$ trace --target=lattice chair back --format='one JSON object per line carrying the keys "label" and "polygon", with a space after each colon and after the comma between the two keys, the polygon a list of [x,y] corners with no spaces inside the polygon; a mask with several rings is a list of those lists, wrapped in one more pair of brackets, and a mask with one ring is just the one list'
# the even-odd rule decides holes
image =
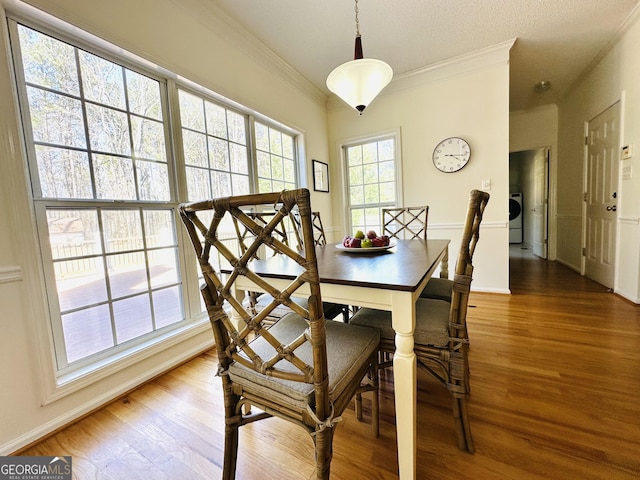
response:
{"label": "lattice chair back", "polygon": [[[312,220],[314,239],[314,244],[318,246],[322,246],[327,244],[327,242],[320,214],[319,212],[312,212]],[[303,244],[301,236],[301,225],[298,213],[293,211],[290,218],[294,228],[294,232],[298,243],[298,248],[301,249]]]}
{"label": "lattice chair back", "polygon": [[383,234],[392,237],[402,239],[427,239],[428,206],[418,206],[416,207],[409,207],[387,208],[382,209]]}
{"label": "lattice chair back", "polygon": [[[202,290],[212,324],[221,362],[221,368],[225,369],[234,361],[263,374],[292,381],[316,384],[316,414],[320,419],[327,416],[328,401],[326,389],[326,354],[324,338],[324,325],[314,244],[313,240],[308,189],[300,189],[278,193],[250,195],[215,199],[181,206],[180,213],[189,234],[204,276],[205,284]],[[288,283],[285,289],[280,290],[271,285],[268,278],[263,278],[252,270],[251,261],[255,259],[256,253],[264,244],[276,253],[286,255],[301,266],[300,274]],[[286,305],[308,321],[309,328],[292,340],[283,342],[276,338],[263,326],[263,322],[270,312],[279,305]],[[242,274],[273,297],[272,303],[259,313],[252,314],[243,308],[241,299],[236,298],[234,284]],[[218,237],[218,227],[225,216],[229,216],[252,233],[250,243],[246,245],[241,256],[237,257]],[[295,251],[278,238],[277,229],[294,206],[298,208],[300,215],[304,242],[308,247],[301,252]],[[246,213],[242,208],[257,205],[277,205],[278,209],[266,224],[251,214]],[[212,249],[216,249],[232,268],[232,273],[223,276],[212,267],[209,260]],[[272,348],[269,356],[262,356],[252,349],[248,340],[257,335],[262,336]],[[296,350],[309,341],[313,350],[314,365],[305,364],[296,354]],[[300,297],[303,287],[308,289],[308,309],[297,304],[291,297],[295,292]],[[210,225],[204,225],[198,218],[199,211],[213,210],[214,214]],[[240,326],[236,329],[225,306],[229,308],[241,319]]]}

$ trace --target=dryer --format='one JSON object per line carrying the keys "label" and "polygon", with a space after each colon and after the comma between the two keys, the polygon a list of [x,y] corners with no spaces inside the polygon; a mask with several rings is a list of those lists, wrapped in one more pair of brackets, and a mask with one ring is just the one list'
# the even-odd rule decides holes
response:
{"label": "dryer", "polygon": [[523,204],[522,193],[511,193],[509,200],[509,243],[523,243]]}

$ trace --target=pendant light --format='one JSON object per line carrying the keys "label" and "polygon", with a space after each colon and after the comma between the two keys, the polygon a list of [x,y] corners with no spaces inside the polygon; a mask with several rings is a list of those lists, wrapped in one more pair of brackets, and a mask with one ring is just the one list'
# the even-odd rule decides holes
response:
{"label": "pendant light", "polygon": [[363,55],[361,37],[359,29],[358,10],[358,0],[355,0],[355,11],[356,31],[354,59],[339,66],[330,73],[326,82],[328,88],[346,103],[357,110],[361,116],[365,109],[373,100],[390,82],[393,76],[393,70],[387,63],[376,59],[364,59]]}

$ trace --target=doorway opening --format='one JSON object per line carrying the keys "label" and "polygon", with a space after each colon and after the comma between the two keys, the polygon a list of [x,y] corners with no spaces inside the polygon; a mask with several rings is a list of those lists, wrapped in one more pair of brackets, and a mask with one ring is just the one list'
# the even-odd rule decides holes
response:
{"label": "doorway opening", "polygon": [[509,226],[510,254],[530,254],[547,260],[548,252],[548,202],[549,180],[549,154],[550,150],[547,146],[528,150],[513,152],[509,153],[509,186],[510,218]]}

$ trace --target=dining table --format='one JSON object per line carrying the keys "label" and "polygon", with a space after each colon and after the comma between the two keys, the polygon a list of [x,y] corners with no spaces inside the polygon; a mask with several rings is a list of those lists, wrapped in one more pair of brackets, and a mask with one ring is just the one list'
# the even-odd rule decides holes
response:
{"label": "dining table", "polygon": [[[373,250],[345,248],[341,243],[331,243],[316,247],[317,262],[320,281],[322,300],[342,304],[391,311],[396,349],[393,358],[399,480],[416,479],[416,463],[417,365],[414,350],[414,338],[417,298],[440,265],[441,278],[447,275],[449,239],[413,239],[409,240],[393,239],[390,246]],[[269,278],[274,287],[282,289],[300,272],[301,267],[285,255],[276,255],[269,258],[252,261],[252,270],[259,275]],[[248,291],[256,291],[257,286],[245,277],[236,280],[236,289]]]}

